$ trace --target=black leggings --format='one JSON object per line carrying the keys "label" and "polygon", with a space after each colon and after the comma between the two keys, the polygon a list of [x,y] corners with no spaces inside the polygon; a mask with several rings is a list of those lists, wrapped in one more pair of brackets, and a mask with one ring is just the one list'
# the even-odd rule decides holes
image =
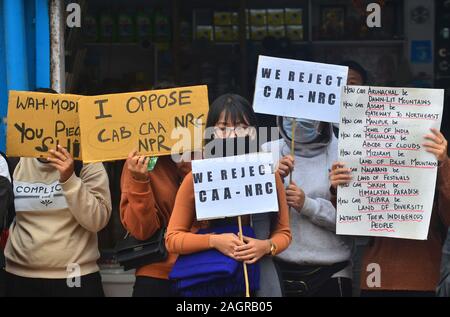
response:
{"label": "black leggings", "polygon": [[30,278],[22,277],[6,272],[6,296],[9,297],[104,297],[104,293],[102,285],[101,276],[99,272],[94,273],[83,276],[80,277],[80,287],[69,287],[66,279],[52,279]]}

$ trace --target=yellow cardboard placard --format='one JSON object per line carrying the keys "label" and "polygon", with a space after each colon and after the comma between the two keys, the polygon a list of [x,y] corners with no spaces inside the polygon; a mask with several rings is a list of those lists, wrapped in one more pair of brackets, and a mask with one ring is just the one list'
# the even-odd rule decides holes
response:
{"label": "yellow cardboard placard", "polygon": [[44,158],[48,157],[48,150],[55,149],[58,144],[64,147],[73,155],[75,159],[81,159],[80,132],[78,113],[79,107],[79,99],[83,96],[19,91],[10,91],[8,104],[7,129],[7,155],[11,157],[29,157]]}
{"label": "yellow cardboard placard", "polygon": [[83,146],[83,161],[87,163],[125,159],[131,151],[136,150],[143,155],[156,156],[168,155],[174,152],[178,153],[183,152],[202,150],[203,132],[209,108],[207,86],[192,86],[178,88],[139,92],[106,95],[81,98],[79,111],[81,132],[81,142]]}

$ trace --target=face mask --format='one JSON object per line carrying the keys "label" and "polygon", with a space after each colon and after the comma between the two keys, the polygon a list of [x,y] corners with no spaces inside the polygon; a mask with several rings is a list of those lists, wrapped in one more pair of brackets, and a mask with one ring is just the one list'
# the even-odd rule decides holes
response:
{"label": "face mask", "polygon": [[205,159],[210,158],[218,158],[231,156],[242,155],[251,153],[258,152],[258,143],[257,138],[251,139],[249,135],[245,137],[225,138],[216,138],[210,141],[205,147],[204,155]]}
{"label": "face mask", "polygon": [[[296,121],[295,132],[294,130],[295,136],[295,141],[299,143],[310,143],[316,140],[320,135],[319,129],[320,121],[317,121],[305,119],[295,119]],[[283,127],[287,137],[292,140],[292,119],[284,117],[283,120]]]}

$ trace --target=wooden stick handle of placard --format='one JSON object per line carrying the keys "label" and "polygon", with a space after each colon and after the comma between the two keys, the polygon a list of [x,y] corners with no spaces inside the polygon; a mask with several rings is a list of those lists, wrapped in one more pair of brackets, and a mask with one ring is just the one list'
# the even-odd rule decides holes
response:
{"label": "wooden stick handle of placard", "polygon": [[[250,293],[249,280],[248,275],[247,266],[245,262],[243,262],[243,266],[245,283],[246,293],[246,297],[250,297]],[[242,242],[243,242],[243,236],[242,221],[241,216],[238,217],[239,233],[239,237]]]}
{"label": "wooden stick handle of placard", "polygon": [[[295,137],[296,123],[297,123],[295,118],[292,118],[291,124],[292,126],[292,131],[291,136],[292,134],[291,141],[291,146],[290,153],[293,158],[295,154]],[[292,170],[289,175],[289,184],[293,183],[292,182],[292,178],[293,170]]]}

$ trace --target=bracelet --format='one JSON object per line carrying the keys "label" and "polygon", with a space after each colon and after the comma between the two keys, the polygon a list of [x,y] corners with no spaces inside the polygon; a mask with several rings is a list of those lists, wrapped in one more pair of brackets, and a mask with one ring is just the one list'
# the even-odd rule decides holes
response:
{"label": "bracelet", "polygon": [[269,253],[271,256],[275,256],[277,250],[277,246],[273,243],[272,239],[269,239],[270,247],[270,251]]}

